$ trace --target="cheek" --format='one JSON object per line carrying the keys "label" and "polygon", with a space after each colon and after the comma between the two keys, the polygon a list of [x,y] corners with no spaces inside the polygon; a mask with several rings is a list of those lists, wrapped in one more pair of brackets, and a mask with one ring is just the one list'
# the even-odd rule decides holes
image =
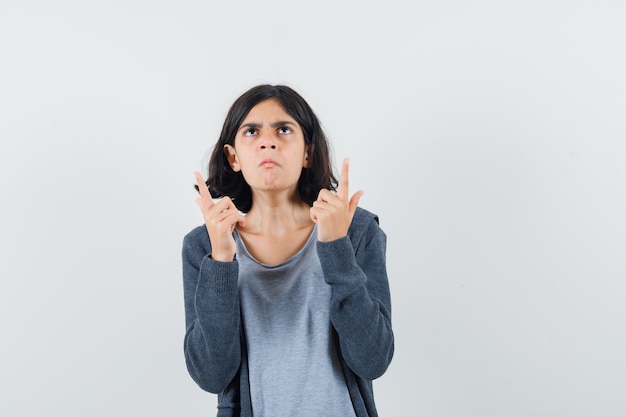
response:
{"label": "cheek", "polygon": [[249,149],[241,144],[240,144],[235,148],[236,150],[237,158],[240,163],[245,161],[249,161],[253,157],[253,153],[249,151]]}

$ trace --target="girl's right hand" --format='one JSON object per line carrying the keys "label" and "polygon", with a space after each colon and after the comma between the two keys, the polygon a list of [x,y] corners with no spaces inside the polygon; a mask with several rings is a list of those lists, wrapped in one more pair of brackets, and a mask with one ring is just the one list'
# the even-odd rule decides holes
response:
{"label": "girl's right hand", "polygon": [[245,226],[245,218],[237,209],[233,202],[229,197],[225,197],[215,203],[212,198],[201,174],[196,171],[194,173],[201,197],[195,199],[196,204],[200,207],[209,236],[212,248],[211,258],[218,261],[225,262],[233,261],[236,250],[236,245],[232,233],[237,224]]}

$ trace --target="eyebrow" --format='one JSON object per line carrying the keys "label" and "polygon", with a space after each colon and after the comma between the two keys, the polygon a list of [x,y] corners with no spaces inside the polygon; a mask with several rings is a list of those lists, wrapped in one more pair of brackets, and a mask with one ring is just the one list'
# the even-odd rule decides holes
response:
{"label": "eyebrow", "polygon": [[[296,123],[288,121],[276,121],[278,122],[274,122],[269,126],[274,127],[278,127],[288,125],[290,125],[294,127],[297,127]],[[253,128],[258,128],[262,127],[262,124],[258,123],[250,122],[252,123],[247,123],[241,126],[239,130]]]}

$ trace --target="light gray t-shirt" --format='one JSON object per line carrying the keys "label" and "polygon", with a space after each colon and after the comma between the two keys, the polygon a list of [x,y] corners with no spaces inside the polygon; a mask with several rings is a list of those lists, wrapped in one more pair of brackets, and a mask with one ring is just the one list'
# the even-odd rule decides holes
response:
{"label": "light gray t-shirt", "polygon": [[347,417],[355,415],[345,380],[342,372],[329,315],[331,287],[325,283],[316,249],[317,235],[317,225],[303,248],[289,260],[278,265],[261,264],[249,254],[240,236],[235,232],[239,270],[239,287],[244,329],[248,353],[250,387],[253,415],[257,417]]}

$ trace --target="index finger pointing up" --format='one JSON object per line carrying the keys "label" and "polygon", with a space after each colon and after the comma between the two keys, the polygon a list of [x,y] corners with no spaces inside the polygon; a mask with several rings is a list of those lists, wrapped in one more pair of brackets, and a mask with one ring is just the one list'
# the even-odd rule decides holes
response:
{"label": "index finger pointing up", "polygon": [[213,206],[214,204],[210,194],[207,186],[201,174],[198,171],[194,172],[200,195],[201,208],[205,208],[207,209]]}
{"label": "index finger pointing up", "polygon": [[342,199],[347,201],[349,193],[349,158],[344,158],[342,162],[341,174],[337,190],[337,195]]}

